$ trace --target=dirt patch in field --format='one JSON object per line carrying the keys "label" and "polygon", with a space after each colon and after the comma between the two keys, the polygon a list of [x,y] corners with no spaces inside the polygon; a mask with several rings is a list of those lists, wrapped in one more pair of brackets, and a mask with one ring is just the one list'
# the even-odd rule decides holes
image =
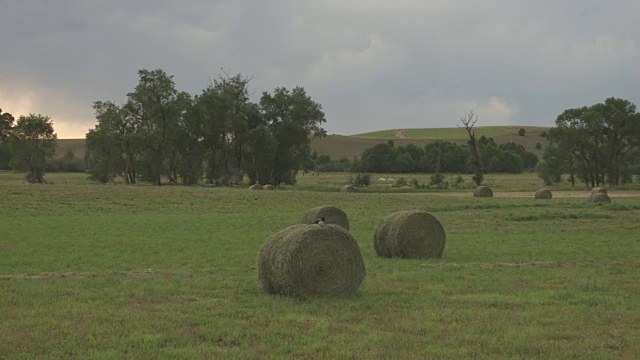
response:
{"label": "dirt patch in field", "polygon": [[409,138],[404,130],[396,130],[394,135],[395,135],[396,138],[403,139],[407,139]]}

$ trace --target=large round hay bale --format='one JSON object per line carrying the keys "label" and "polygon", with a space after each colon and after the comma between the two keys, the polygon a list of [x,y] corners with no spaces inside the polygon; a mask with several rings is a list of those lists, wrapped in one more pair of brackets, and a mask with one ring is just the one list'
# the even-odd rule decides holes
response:
{"label": "large round hay bale", "polygon": [[248,190],[262,190],[264,189],[262,185],[258,184],[256,184],[249,186]]}
{"label": "large round hay bale", "polygon": [[550,190],[546,189],[540,189],[535,192],[535,199],[552,199],[552,194]]}
{"label": "large round hay bale", "polygon": [[605,194],[609,194],[608,193],[606,189],[607,188],[599,187],[595,187],[591,190],[591,194],[601,193]]}
{"label": "large round hay bale", "polygon": [[352,185],[345,185],[341,187],[341,192],[355,192],[356,190],[356,188]]}
{"label": "large round hay bale", "polygon": [[493,192],[491,188],[487,186],[479,186],[474,189],[473,194],[474,197],[493,197]]}
{"label": "large round hay bale", "polygon": [[326,206],[317,207],[307,210],[303,216],[302,221],[303,224],[312,224],[316,223],[320,219],[325,219],[322,221],[326,224],[335,224],[340,226],[349,231],[349,223],[347,215],[342,210],[335,206],[328,205]]}
{"label": "large round hay bale", "polygon": [[419,258],[438,258],[442,256],[444,250],[446,237],[445,231],[439,220],[434,216],[426,212],[417,210],[411,211],[403,211],[394,213],[382,219],[375,230],[373,239],[375,251],[379,256],[386,257]]}
{"label": "large round hay bale", "polygon": [[588,201],[592,203],[610,203],[611,201],[610,197],[605,193],[594,193],[589,196]]}
{"label": "large round hay bale", "polygon": [[275,186],[270,184],[266,184],[268,185],[264,185],[263,188],[265,190],[275,190]]}
{"label": "large round hay bale", "polygon": [[257,259],[258,279],[266,293],[286,295],[303,298],[318,296],[343,296],[355,293],[365,277],[365,266],[361,251],[356,241],[348,231],[337,225],[328,224],[322,225],[315,224],[311,225],[297,224],[280,231],[267,240],[262,247]]}

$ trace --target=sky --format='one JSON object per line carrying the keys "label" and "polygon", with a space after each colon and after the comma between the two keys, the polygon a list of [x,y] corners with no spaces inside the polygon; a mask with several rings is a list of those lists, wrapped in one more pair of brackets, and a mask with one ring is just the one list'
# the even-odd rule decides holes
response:
{"label": "sky", "polygon": [[277,87],[303,87],[311,98],[322,105],[327,121],[324,126],[328,133],[347,135],[387,129],[457,127],[462,114],[473,110],[478,116],[477,126],[506,125],[553,126],[555,118],[566,109],[595,104],[609,97],[624,98],[640,106],[640,1],[634,0],[383,0],[182,0],[0,0],[0,109],[16,116],[40,113],[51,117],[59,138],[82,138],[95,124],[92,102],[111,100],[121,105],[138,82],[138,69],[161,69],[173,76],[178,90],[196,95],[222,74],[249,76],[253,102]]}

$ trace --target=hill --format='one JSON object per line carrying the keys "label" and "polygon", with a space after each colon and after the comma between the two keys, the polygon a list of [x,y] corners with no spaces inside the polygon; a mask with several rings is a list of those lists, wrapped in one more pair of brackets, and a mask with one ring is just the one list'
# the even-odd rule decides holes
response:
{"label": "hill", "polygon": [[[361,154],[364,150],[382,142],[393,140],[396,145],[402,145],[413,144],[417,146],[422,146],[436,140],[442,140],[465,144],[468,138],[464,128],[454,128],[397,129],[384,130],[348,136],[338,135],[329,135],[325,138],[313,140],[311,144],[312,151],[316,151],[320,154],[330,155],[332,159],[338,159],[342,157],[352,158]],[[528,126],[488,126],[475,128],[477,136],[491,137],[499,144],[511,141],[523,145],[527,151],[535,152],[539,157],[542,152],[535,147],[537,143],[545,144],[547,140],[540,135],[549,129],[548,127]],[[517,131],[523,127],[526,131],[525,136],[519,136]]]}
{"label": "hill", "polygon": [[[374,146],[379,143],[391,140],[398,146],[412,144],[419,146],[423,146],[435,140],[444,140],[459,143],[465,143],[468,139],[465,130],[461,128],[426,128],[424,129],[393,129],[353,135],[329,135],[324,138],[313,139],[311,143],[311,149],[319,154],[325,154],[330,155],[332,159],[339,159],[345,157],[350,159],[361,154],[366,149]],[[546,144],[546,139],[540,136],[543,132],[547,131],[548,127],[522,126],[488,126],[475,128],[477,135],[491,137],[499,144],[512,141],[522,145],[529,151],[533,152],[540,156],[542,152],[536,148],[536,143]],[[58,139],[56,157],[61,157],[71,150],[77,158],[84,158],[84,139]],[[519,136],[518,131],[521,127],[527,130],[524,136]]]}

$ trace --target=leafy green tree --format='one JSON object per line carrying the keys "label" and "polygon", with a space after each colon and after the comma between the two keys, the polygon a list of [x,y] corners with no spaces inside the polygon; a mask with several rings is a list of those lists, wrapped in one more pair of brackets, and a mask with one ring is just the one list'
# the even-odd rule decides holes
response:
{"label": "leafy green tree", "polygon": [[44,171],[48,157],[52,157],[55,153],[56,135],[54,131],[53,125],[50,117],[39,114],[31,114],[28,116],[21,116],[18,120],[10,135],[10,147],[12,155],[11,166],[18,171],[25,171],[27,181],[31,183],[40,183],[44,182]]}
{"label": "leafy green tree", "polygon": [[635,105],[625,99],[609,98],[604,101],[606,102],[580,108],[567,109],[556,118],[556,127],[549,130],[547,137],[551,143],[567,151],[571,156],[571,160],[578,175],[588,186],[599,186],[607,183],[611,186],[618,186],[621,181],[621,172],[625,166],[624,161],[626,154],[634,148],[640,145],[640,118]]}
{"label": "leafy green tree", "polygon": [[263,124],[249,131],[244,148],[245,154],[243,158],[244,163],[244,167],[249,178],[251,184],[259,183],[260,184],[268,184],[273,179],[272,172],[277,151],[278,143],[268,127]]}
{"label": "leafy green tree", "polygon": [[141,159],[139,163],[140,173],[143,179],[157,185],[162,185],[162,176],[168,176],[171,182],[176,182],[176,162],[177,150],[175,146],[180,120],[189,106],[190,95],[176,90],[173,78],[160,69],[148,71],[144,69],[139,71],[139,82],[134,91],[127,94],[128,100],[125,106],[126,112],[140,124],[140,137],[144,146]]}
{"label": "leafy green tree", "polygon": [[0,169],[6,170],[11,169],[9,165],[11,158],[11,154],[9,148],[8,142],[6,140],[9,136],[11,132],[15,120],[13,116],[9,113],[3,113],[1,108],[0,111]]}
{"label": "leafy green tree", "polygon": [[326,122],[324,113],[321,106],[310,98],[302,87],[296,87],[290,90],[280,86],[271,93],[263,92],[260,102],[263,118],[271,131],[278,145],[273,167],[271,183],[277,186],[282,183],[294,185],[297,172],[301,169],[311,155],[309,144],[312,137],[326,136],[326,131],[321,127],[322,123]]}
{"label": "leafy green tree", "polygon": [[361,163],[361,170],[367,172],[381,173],[392,172],[395,168],[395,152],[392,146],[388,143],[379,143],[371,148],[365,149],[360,157]]}

